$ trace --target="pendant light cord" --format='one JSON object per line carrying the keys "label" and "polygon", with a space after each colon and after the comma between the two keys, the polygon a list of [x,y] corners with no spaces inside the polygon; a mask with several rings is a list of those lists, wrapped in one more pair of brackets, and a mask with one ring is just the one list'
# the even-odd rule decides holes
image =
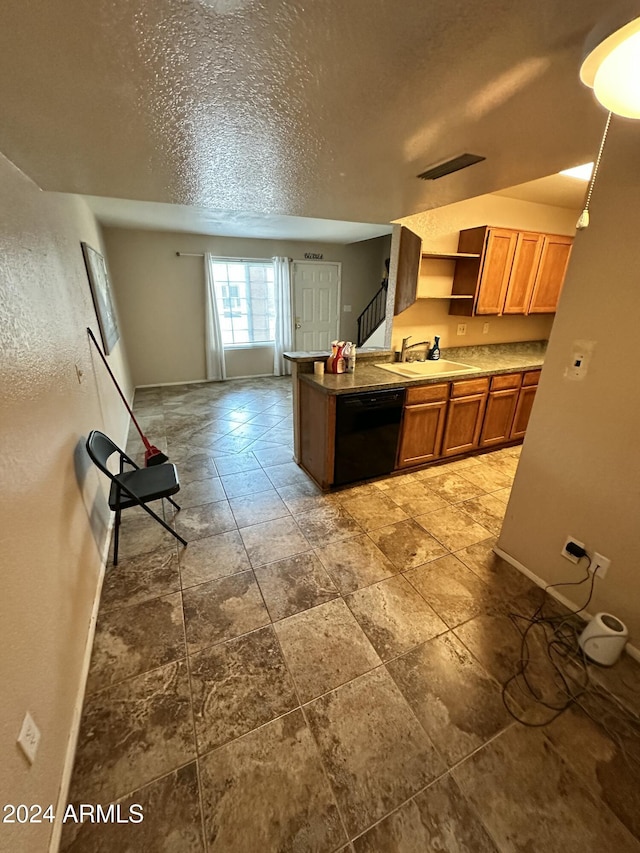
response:
{"label": "pendant light cord", "polygon": [[613,112],[609,111],[601,141],[599,150],[591,177],[585,204],[584,208],[584,212],[588,212],[592,194],[601,160],[611,121]]}

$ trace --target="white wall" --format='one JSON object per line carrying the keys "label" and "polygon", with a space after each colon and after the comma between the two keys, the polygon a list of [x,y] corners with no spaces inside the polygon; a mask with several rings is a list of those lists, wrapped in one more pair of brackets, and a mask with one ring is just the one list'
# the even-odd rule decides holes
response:
{"label": "white wall", "polygon": [[[517,200],[495,195],[485,195],[401,219],[399,223],[407,227],[423,239],[423,251],[452,252],[457,251],[459,232],[463,229],[484,225],[562,234],[573,235],[579,211]],[[440,335],[442,347],[548,339],[553,322],[553,315],[540,315],[525,317],[461,317],[449,315],[449,300],[418,299],[412,306],[393,319],[392,345],[399,350],[402,338],[411,335],[414,341],[433,340],[433,335]],[[444,294],[450,293],[454,270],[454,261],[424,260],[421,265],[418,293]],[[467,324],[466,336],[457,336],[458,323]],[[489,323],[489,334],[483,334],[484,323]]]}
{"label": "white wall", "polygon": [[[499,543],[502,549],[548,583],[579,580],[585,569],[573,566],[558,554],[568,533],[613,561],[606,578],[596,583],[596,594],[589,611],[609,610],[629,625],[632,644],[640,648],[640,444],[638,437],[640,406],[638,371],[638,321],[640,317],[640,244],[637,227],[640,220],[639,124],[614,118],[592,200],[590,228],[578,232],[513,490]],[[579,382],[566,380],[564,373],[578,339],[597,342],[586,378]],[[576,603],[583,604],[585,592],[569,587],[559,590]]]}
{"label": "white wall", "polygon": [[[341,312],[340,333],[343,338],[355,340],[357,318],[379,286],[382,279],[381,256],[387,237],[345,245],[214,237],[179,233],[107,228],[105,234],[108,258],[121,311],[125,339],[135,385],[205,380],[204,325],[204,270],[202,257],[176,257],[176,251],[198,253],[208,251],[226,257],[269,258],[278,255],[303,261],[305,252],[322,253],[325,261],[342,262],[342,305],[351,305],[351,313]],[[273,371],[272,348],[262,347],[255,350],[228,351],[227,356],[227,376],[262,375]]]}
{"label": "white wall", "polygon": [[[100,232],[86,204],[75,197],[43,193],[0,154],[0,284],[0,440],[2,451],[0,498],[2,541],[0,612],[0,803],[56,804],[81,676],[90,620],[101,576],[101,560],[109,516],[104,486],[84,451],[85,437],[92,428],[103,429],[120,442],[126,439],[128,418],[101,363],[90,349],[85,327],[98,329],[80,246],[81,239],[100,251]],[[0,824],[1,850],[45,851],[52,827],[47,823],[25,825]],[[15,743],[26,711],[30,711],[43,736],[35,762],[31,767]],[[122,344],[117,345],[109,360],[127,393],[131,392]],[[77,381],[76,366],[83,372],[82,384]]]}

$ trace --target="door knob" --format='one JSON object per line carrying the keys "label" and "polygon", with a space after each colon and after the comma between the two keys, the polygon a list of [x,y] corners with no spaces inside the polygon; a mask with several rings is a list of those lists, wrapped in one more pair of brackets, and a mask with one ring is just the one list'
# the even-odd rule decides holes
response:
{"label": "door knob", "polygon": [[300,329],[301,328],[301,324],[300,323],[296,323],[295,326],[296,329]]}

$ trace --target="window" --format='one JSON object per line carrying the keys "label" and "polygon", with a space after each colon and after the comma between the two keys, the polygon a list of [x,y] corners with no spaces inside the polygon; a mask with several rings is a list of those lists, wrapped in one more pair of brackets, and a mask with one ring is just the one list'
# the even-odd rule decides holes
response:
{"label": "window", "polygon": [[275,337],[275,307],[273,266],[271,262],[233,260],[233,261],[213,260],[212,265],[214,282],[223,343],[225,347],[238,346],[273,342]]}

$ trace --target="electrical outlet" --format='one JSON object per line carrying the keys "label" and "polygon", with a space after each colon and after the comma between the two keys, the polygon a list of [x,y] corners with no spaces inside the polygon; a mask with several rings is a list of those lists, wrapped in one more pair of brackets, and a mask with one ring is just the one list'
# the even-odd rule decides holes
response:
{"label": "electrical outlet", "polygon": [[483,324],[482,333],[485,335],[489,333],[489,325],[491,325],[487,322],[486,322]]}
{"label": "electrical outlet", "polygon": [[461,323],[457,325],[457,335],[460,336],[466,335],[467,331],[467,325],[463,323]]}
{"label": "electrical outlet", "polygon": [[598,578],[604,578],[610,565],[611,560],[596,552],[593,556],[588,570],[592,573],[597,573]]}
{"label": "electrical outlet", "polygon": [[23,751],[30,764],[34,763],[41,736],[40,731],[28,711],[25,715],[17,742]]}
{"label": "electrical outlet", "polygon": [[584,543],[578,540],[572,536],[567,536],[567,537],[560,553],[564,557],[576,565],[579,561],[579,558],[570,553],[566,550],[566,546],[570,543],[573,543],[586,550]]}

